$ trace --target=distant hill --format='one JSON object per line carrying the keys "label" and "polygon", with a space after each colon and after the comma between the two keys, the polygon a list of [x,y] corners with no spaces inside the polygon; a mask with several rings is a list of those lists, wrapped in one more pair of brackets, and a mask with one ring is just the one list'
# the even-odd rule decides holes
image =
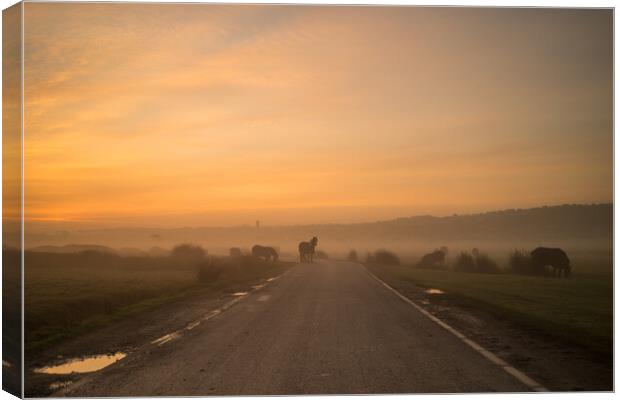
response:
{"label": "distant hill", "polygon": [[27,249],[34,252],[57,253],[75,253],[87,251],[93,251],[105,253],[112,253],[116,254],[115,250],[109,247],[98,245],[84,245],[71,244],[62,246],[44,245]]}
{"label": "distant hill", "polygon": [[[251,226],[161,229],[145,228],[127,228],[71,231],[56,235],[50,234],[29,235],[26,242],[33,246],[65,246],[60,249],[54,248],[55,252],[80,251],[106,246],[110,248],[102,251],[125,248],[125,253],[137,253],[153,248],[168,249],[177,244],[187,242],[199,244],[210,250],[212,254],[227,252],[228,247],[248,248],[257,243],[273,245],[288,253],[295,253],[297,243],[315,235],[319,237],[319,247],[329,250],[335,249],[342,250],[351,248],[372,249],[383,247],[412,249],[417,247],[421,249],[444,244],[456,247],[495,245],[504,248],[522,246],[551,245],[586,248],[613,248],[613,204],[590,204],[586,205],[567,205],[505,210],[475,214],[438,217],[432,216],[415,216],[368,223],[282,226],[265,226],[258,228]],[[98,245],[76,245],[76,243],[98,243]]]}
{"label": "distant hill", "polygon": [[[78,253],[87,251],[91,251],[103,253],[115,254],[125,256],[145,256],[150,254],[137,248],[126,247],[115,249],[110,247],[98,245],[86,245],[70,244],[62,246],[46,245],[28,248],[29,251],[38,252],[62,254],[71,253]],[[157,255],[165,254],[163,250]]]}
{"label": "distant hill", "polygon": [[380,231],[384,234],[395,235],[407,234],[429,238],[474,239],[503,239],[507,240],[536,239],[546,239],[558,237],[569,239],[582,239],[611,238],[613,231],[613,204],[595,204],[593,205],[567,205],[521,209],[513,209],[466,215],[456,215],[444,217],[422,216],[403,218],[372,224],[368,224],[368,228]]}

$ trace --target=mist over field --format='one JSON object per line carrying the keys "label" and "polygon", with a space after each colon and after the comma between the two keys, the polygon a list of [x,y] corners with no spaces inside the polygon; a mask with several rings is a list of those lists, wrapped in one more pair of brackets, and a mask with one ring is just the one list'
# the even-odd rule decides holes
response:
{"label": "mist over field", "polygon": [[[440,217],[428,216],[416,216],[376,222],[348,224],[294,225],[271,226],[266,224],[231,227],[163,228],[124,228],[54,231],[43,233],[26,232],[26,248],[57,252],[68,252],[89,249],[83,245],[107,246],[125,254],[138,254],[142,252],[157,255],[180,243],[193,243],[202,246],[212,254],[227,254],[230,247],[239,247],[247,251],[256,243],[278,247],[283,256],[295,256],[298,242],[314,236],[320,237],[319,248],[332,256],[343,257],[352,248],[362,253],[382,248],[393,250],[405,257],[418,255],[444,245],[453,251],[476,247],[492,253],[506,253],[517,248],[529,249],[543,245],[581,251],[612,251],[613,204],[570,205],[497,211],[477,214]],[[60,248],[40,246],[62,246],[79,245]]]}

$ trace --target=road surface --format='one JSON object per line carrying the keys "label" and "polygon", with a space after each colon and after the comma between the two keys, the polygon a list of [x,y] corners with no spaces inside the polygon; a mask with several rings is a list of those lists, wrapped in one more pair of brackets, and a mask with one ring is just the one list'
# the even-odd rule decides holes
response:
{"label": "road surface", "polygon": [[61,394],[65,396],[223,395],[346,394],[377,393],[443,393],[448,392],[529,391],[526,386],[484,357],[375,280],[360,264],[323,261],[319,263],[297,265],[277,280],[243,297],[235,304],[218,315],[164,343],[151,344],[121,361],[80,381]]}

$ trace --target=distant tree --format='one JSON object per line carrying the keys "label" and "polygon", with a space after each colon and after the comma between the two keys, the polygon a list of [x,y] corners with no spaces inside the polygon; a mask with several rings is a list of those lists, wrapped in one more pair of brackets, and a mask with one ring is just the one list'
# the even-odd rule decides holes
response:
{"label": "distant tree", "polygon": [[242,256],[242,252],[240,248],[236,247],[233,247],[229,249],[229,255],[232,257],[238,257]]}
{"label": "distant tree", "polygon": [[347,260],[353,262],[358,262],[358,255],[356,251],[357,250],[351,249],[347,257]]}

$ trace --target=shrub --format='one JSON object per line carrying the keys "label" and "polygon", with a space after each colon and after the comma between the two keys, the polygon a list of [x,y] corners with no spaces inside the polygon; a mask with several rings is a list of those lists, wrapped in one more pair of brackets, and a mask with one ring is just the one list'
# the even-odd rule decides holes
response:
{"label": "shrub", "polygon": [[489,257],[485,254],[480,254],[475,258],[476,272],[483,273],[497,273],[499,270],[498,265]]}
{"label": "shrub", "polygon": [[477,248],[472,250],[473,255],[462,251],[457,258],[454,265],[454,270],[459,272],[480,273],[495,273],[499,272],[499,268],[496,262],[491,259],[488,255],[481,253]]}
{"label": "shrub", "polygon": [[475,262],[473,257],[470,253],[462,252],[457,257],[454,264],[454,270],[461,272],[475,272],[476,268]]}
{"label": "shrub", "polygon": [[263,276],[265,272],[278,266],[277,262],[263,260],[263,259],[245,255],[235,257],[209,257],[209,259],[203,261],[198,264],[198,281],[203,284],[208,284],[216,281],[221,282],[243,282]]}
{"label": "shrub", "polygon": [[376,250],[374,258],[376,263],[384,265],[400,265],[400,261],[399,257],[395,254],[387,250]]}
{"label": "shrub", "polygon": [[531,273],[531,259],[529,255],[523,250],[519,250],[515,249],[510,255],[508,264],[511,271],[516,274],[527,274]]}
{"label": "shrub", "polygon": [[198,264],[205,260],[207,253],[202,247],[194,245],[188,244],[182,244],[174,247],[170,255],[171,260],[176,264],[184,266],[193,265]]}
{"label": "shrub", "polygon": [[357,250],[351,249],[347,257],[347,260],[351,262],[358,262],[358,255],[356,251]]}
{"label": "shrub", "polygon": [[531,256],[524,250],[514,250],[509,257],[509,267],[511,272],[516,274],[527,275],[547,275],[548,271],[544,268],[538,268],[532,263]]}

